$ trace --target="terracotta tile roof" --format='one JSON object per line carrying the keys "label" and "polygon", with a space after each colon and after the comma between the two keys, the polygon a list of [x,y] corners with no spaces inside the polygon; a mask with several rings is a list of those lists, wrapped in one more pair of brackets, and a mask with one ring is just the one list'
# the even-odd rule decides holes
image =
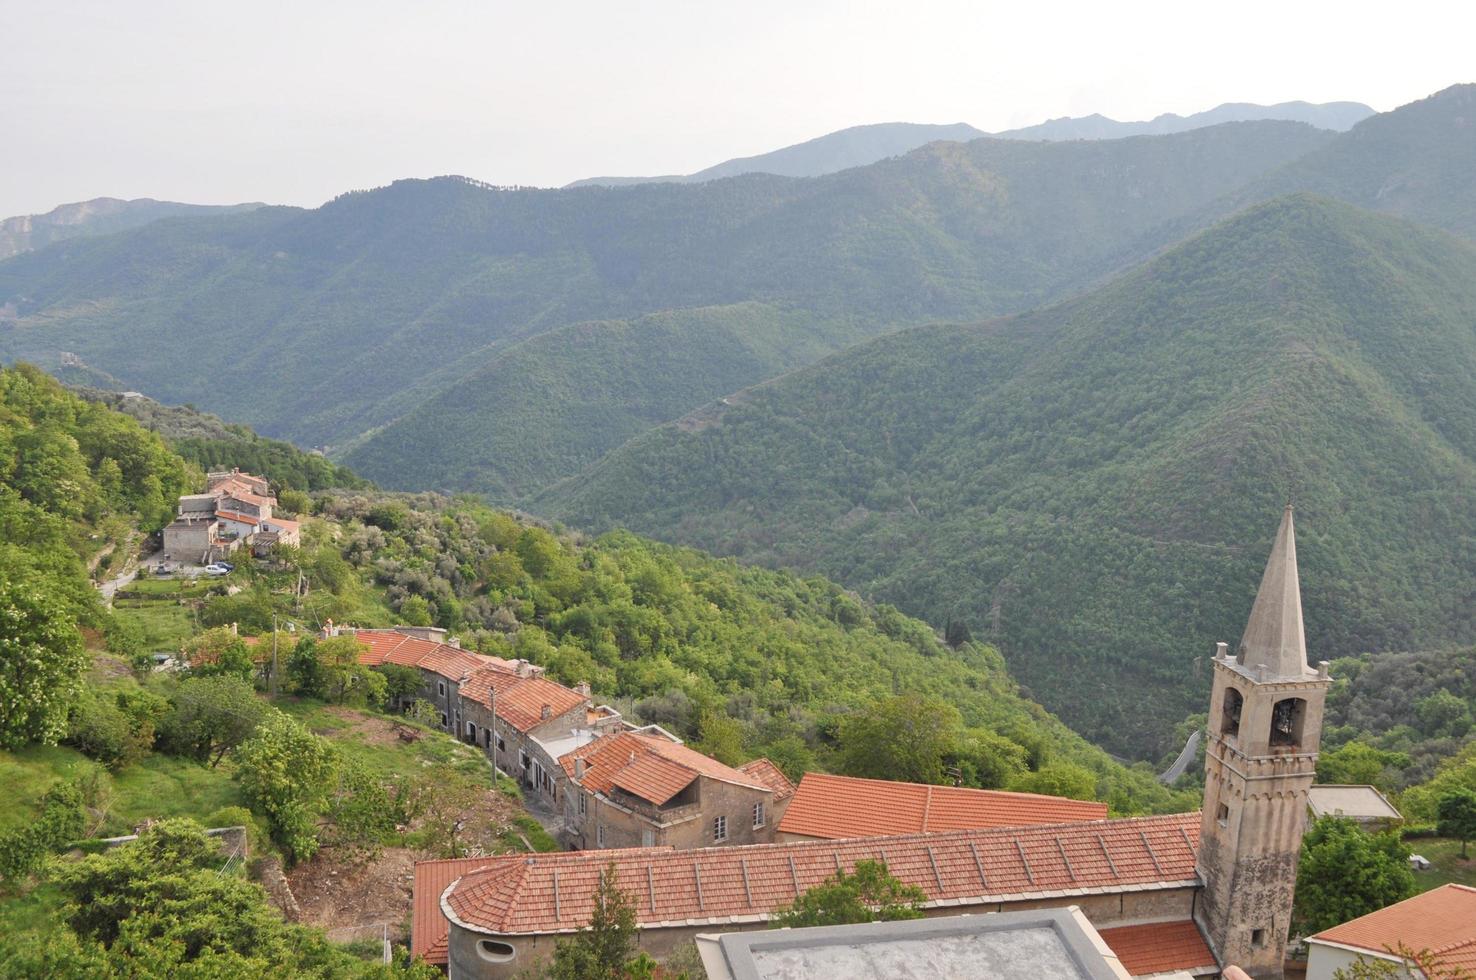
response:
{"label": "terracotta tile roof", "polygon": [[424,640],[387,630],[357,630],[353,635],[361,642],[360,663],[371,666],[390,663],[427,670],[453,681],[459,682],[473,672],[495,665],[496,659],[445,644]]}
{"label": "terracotta tile roof", "polygon": [[247,489],[232,487],[226,495],[227,499],[231,499],[257,507],[270,506],[276,503],[275,498],[259,495]]}
{"label": "terracotta tile roof", "polygon": [[600,870],[614,862],[621,889],[636,899],[638,923],[649,927],[760,922],[804,891],[862,860],[884,860],[894,876],[925,891],[928,907],[950,907],[1138,889],[1184,887],[1198,883],[1195,862],[1201,814],[1197,813],[879,838],[722,847],[683,851],[651,850],[569,852],[489,859],[486,869],[469,872],[444,892],[440,908],[470,927],[504,935],[542,934],[577,930],[587,923]]}
{"label": "terracotta tile roof", "polygon": [[455,880],[468,872],[487,865],[489,859],[481,857],[416,862],[414,872],[411,953],[426,959],[430,963],[443,964],[447,962],[447,939],[449,924],[439,906],[440,895]]}
{"label": "terracotta tile roof", "polygon": [[1098,929],[1099,933],[1131,975],[1139,976],[1180,970],[1194,972],[1201,968],[1219,970],[1216,959],[1195,923],[1191,919]]}
{"label": "terracotta tile roof", "polygon": [[1442,967],[1476,968],[1476,888],[1452,883],[1440,887],[1311,936],[1311,941],[1326,941],[1382,953],[1402,943],[1414,951],[1429,950]]}
{"label": "terracotta tile roof", "polygon": [[549,717],[559,717],[574,711],[583,711],[589,699],[579,692],[544,677],[522,677],[504,670],[485,672],[496,693],[495,709],[498,717],[520,732],[528,732],[545,722],[542,708],[549,707]]}
{"label": "terracotta tile roof", "polygon": [[[617,787],[658,805],[664,804],[702,774],[726,782],[762,790],[772,789],[761,778],[725,765],[686,746],[657,735],[634,732],[620,732],[606,735],[561,757],[560,762],[569,778],[593,792],[608,794],[612,787]],[[575,780],[575,759],[584,758],[586,767],[583,777]]]}
{"label": "terracotta tile roof", "polygon": [[267,523],[274,528],[280,528],[296,532],[300,530],[300,521],[273,516],[267,519]]}
{"label": "terracotta tile roof", "polygon": [[738,767],[739,771],[754,778],[774,792],[774,801],[779,802],[792,796],[795,792],[795,786],[776,764],[766,758],[758,758]]}
{"label": "terracotta tile roof", "polygon": [[225,520],[229,520],[251,525],[256,525],[260,522],[257,517],[221,510],[217,510],[216,517]]}
{"label": "terracotta tile roof", "polygon": [[[517,859],[509,856],[427,860],[416,862],[414,872],[411,953],[434,965],[445,965],[447,961],[447,939],[450,925],[440,906],[440,897],[453,881],[472,871]],[[630,853],[631,849],[611,849],[599,852],[608,856]],[[671,848],[632,849],[637,853],[650,854]]]}
{"label": "terracotta tile roof", "polygon": [[828,839],[994,827],[1010,827],[1106,818],[1107,804],[1034,794],[947,787],[811,773],[805,774],[777,830],[781,833]]}

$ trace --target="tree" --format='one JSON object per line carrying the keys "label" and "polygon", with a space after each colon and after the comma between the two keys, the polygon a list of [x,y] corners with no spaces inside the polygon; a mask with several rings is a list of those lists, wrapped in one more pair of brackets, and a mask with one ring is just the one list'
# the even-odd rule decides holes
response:
{"label": "tree", "polygon": [[1384,777],[1386,771],[1407,768],[1411,763],[1407,754],[1380,749],[1363,741],[1351,741],[1336,749],[1325,753],[1319,758],[1317,768],[1317,780],[1322,783],[1345,784],[1369,784],[1389,789],[1388,782]]}
{"label": "tree", "polygon": [[1468,843],[1476,837],[1476,793],[1468,789],[1454,789],[1449,791],[1440,798],[1437,805],[1438,819],[1438,831],[1441,835],[1459,840],[1462,846],[1461,856],[1464,860],[1468,855]]}
{"label": "tree", "polygon": [[323,696],[337,703],[343,703],[353,695],[358,701],[376,704],[383,703],[387,687],[386,676],[359,662],[361,654],[367,646],[350,633],[320,640],[311,646],[310,651],[317,661],[316,682]]}
{"label": "tree", "polygon": [[556,947],[549,976],[557,980],[624,980],[629,976],[635,951],[636,927],[636,909],[632,899],[619,889],[616,869],[613,861],[602,871],[594,898],[594,909],[589,926],[571,939],[560,940]]}
{"label": "tree", "polygon": [[921,903],[926,900],[926,894],[916,886],[905,884],[890,874],[885,863],[863,859],[850,874],[839,872],[824,882],[809,889],[797,898],[793,904],[778,910],[771,924],[774,928],[835,925],[920,918],[922,914]]}
{"label": "tree", "polygon": [[1386,947],[1387,951],[1403,959],[1405,964],[1379,957],[1368,957],[1360,953],[1352,964],[1334,971],[1332,980],[1406,980],[1410,975],[1407,965],[1413,965],[1424,980],[1472,980],[1472,973],[1458,966],[1445,966],[1435,953],[1427,949],[1416,951],[1402,942],[1390,947]]}
{"label": "tree", "polygon": [[386,703],[393,705],[412,701],[425,686],[418,669],[401,665],[385,663],[373,669],[385,678],[386,686],[385,693]]}
{"label": "tree", "polygon": [[183,654],[192,674],[203,677],[218,676],[233,676],[248,680],[255,674],[255,665],[250,650],[234,629],[226,626],[220,626],[205,631],[187,642],[183,648]]}
{"label": "tree", "polygon": [[273,710],[250,738],[242,744],[237,754],[237,777],[248,803],[267,818],[273,837],[293,861],[305,860],[315,853],[319,845],[316,822],[334,785],[337,759],[331,745],[285,714]]}
{"label": "tree", "polygon": [[1327,817],[1317,820],[1303,839],[1297,876],[1293,925],[1302,935],[1310,935],[1412,896],[1416,885],[1408,863],[1410,852],[1395,831],[1369,835],[1347,818]]}
{"label": "tree", "polygon": [[1013,779],[1009,784],[1010,790],[1018,792],[1027,792],[1083,800],[1095,799],[1097,778],[1092,772],[1074,764],[1062,762],[1052,762],[1033,772],[1025,773]]}
{"label": "tree", "polygon": [[401,603],[398,610],[400,620],[406,625],[415,626],[430,626],[432,621],[430,602],[424,596],[416,595],[409,595]]}
{"label": "tree", "polygon": [[490,812],[485,805],[485,786],[447,766],[439,766],[415,777],[406,792],[406,817],[418,820],[426,839],[425,848],[443,858],[463,857],[462,837],[467,831],[469,822],[486,821]]}
{"label": "tree", "polygon": [[266,715],[268,708],[257,697],[251,684],[236,676],[187,677],[173,695],[172,707],[160,725],[161,743],[166,750],[216,767],[226,753],[238,747],[251,736]]}
{"label": "tree", "polygon": [[909,693],[882,700],[845,718],[840,729],[842,768],[849,775],[925,783],[944,782],[945,757],[955,752],[961,727],[960,717],[956,709],[940,699]]}
{"label": "tree", "polygon": [[1418,701],[1415,708],[1417,718],[1424,733],[1431,736],[1464,736],[1471,726],[1470,708],[1466,700],[1443,688]]}
{"label": "tree", "polygon": [[66,734],[69,710],[79,695],[82,675],[88,664],[80,633],[64,601],[56,594],[25,582],[0,576],[0,748],[14,749],[31,742],[54,744]]}

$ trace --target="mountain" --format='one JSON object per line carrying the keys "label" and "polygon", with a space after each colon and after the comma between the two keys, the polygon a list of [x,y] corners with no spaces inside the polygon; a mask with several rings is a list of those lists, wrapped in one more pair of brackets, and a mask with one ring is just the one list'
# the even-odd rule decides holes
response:
{"label": "mountain", "polygon": [[1028,140],[1114,139],[1140,135],[1162,135],[1230,122],[1261,120],[1285,120],[1305,123],[1321,129],[1345,131],[1376,112],[1370,107],[1358,102],[1336,102],[1316,104],[1300,101],[1292,101],[1267,106],[1250,103],[1225,103],[1212,109],[1185,116],[1167,112],[1147,121],[1123,122],[1096,113],[1085,117],[1061,117],[1032,126],[995,133],[995,137]]}
{"label": "mountain", "polygon": [[585,528],[622,526],[757,562],[819,572],[933,622],[957,621],[998,643],[1028,692],[1094,739],[1123,754],[1152,755],[1173,723],[1201,706],[1196,696],[1213,642],[1238,638],[1282,504],[1297,504],[1308,631],[1314,660],[1363,650],[1416,649],[1476,635],[1476,390],[1476,248],[1441,233],[1314,196],[1296,194],[1246,211],[1090,294],[1043,310],[977,325],[920,327],[878,339],[733,397],[634,440],[532,505]]}
{"label": "mountain", "polygon": [[258,203],[223,206],[194,205],[148,199],[124,200],[104,197],[82,202],[61,205],[44,214],[12,217],[0,220],[0,260],[71,238],[108,234],[140,226],[162,218],[249,210],[263,206]]}
{"label": "mountain", "polygon": [[1311,191],[1446,229],[1470,238],[1476,238],[1476,111],[1476,85],[1462,83],[1388,113],[1370,117],[1336,139],[1252,183],[1233,197],[1239,203],[1296,191]]}
{"label": "mountain", "polygon": [[1114,139],[1140,135],[1164,135],[1232,122],[1271,120],[1302,122],[1323,130],[1344,131],[1376,111],[1358,102],[1311,103],[1296,101],[1267,106],[1249,103],[1228,103],[1184,117],[1168,112],[1148,121],[1120,122],[1098,114],[1082,117],[1062,117],[1032,126],[990,134],[963,123],[936,125],[895,122],[852,127],[766,153],[728,160],[692,174],[649,177],[591,177],[573,182],[567,187],[594,186],[618,187],[646,183],[682,183],[703,182],[752,172],[797,177],[819,176],[901,155],[935,141],[966,142],[985,137],[1039,141]]}
{"label": "mountain", "polygon": [[635,436],[719,396],[808,363],[841,346],[852,333],[845,321],[827,325],[812,314],[753,303],[656,313],[635,319],[580,323],[545,332],[517,344],[346,452],[345,463],[391,489],[472,489],[500,500],[517,501],[587,466]]}
{"label": "mountain", "polygon": [[964,142],[989,135],[964,123],[939,125],[895,122],[851,127],[767,153],[728,160],[692,174],[654,177],[595,177],[572,182],[568,187],[593,186],[620,186],[656,182],[693,183],[750,173],[760,173],[794,177],[814,177],[873,163],[886,158],[901,155],[935,141]]}
{"label": "mountain", "polygon": [[[55,365],[65,353],[163,402],[194,404],[304,445],[345,446],[458,385],[518,341],[579,322],[636,319],[653,313],[750,302],[807,314],[790,322],[814,334],[785,336],[789,351],[820,353],[910,322],[978,316],[1027,308],[1086,285],[1165,244],[1161,229],[1333,138],[1304,124],[1266,122],[1233,124],[1169,136],[1094,143],[1031,143],[1003,140],[932,144],[905,156],[811,180],[754,175],[704,184],[505,191],[454,178],[400,182],[376,191],[345,195],[313,211],[269,206],[242,214],[172,220],[106,237],[65,242],[0,263],[0,357]],[[706,401],[724,392],[714,385],[692,395]],[[726,384],[727,367],[706,375]]]}

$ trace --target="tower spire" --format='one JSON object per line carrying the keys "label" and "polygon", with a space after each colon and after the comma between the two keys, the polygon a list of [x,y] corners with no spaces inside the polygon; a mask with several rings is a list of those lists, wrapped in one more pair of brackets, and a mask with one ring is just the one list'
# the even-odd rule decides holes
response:
{"label": "tower spire", "polygon": [[1253,671],[1263,667],[1268,677],[1300,678],[1309,673],[1301,603],[1292,505],[1287,504],[1237,654],[1237,663]]}

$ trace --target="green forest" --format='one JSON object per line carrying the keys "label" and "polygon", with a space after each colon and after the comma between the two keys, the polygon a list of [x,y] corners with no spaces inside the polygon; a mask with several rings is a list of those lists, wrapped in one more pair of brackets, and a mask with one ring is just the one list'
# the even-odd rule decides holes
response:
{"label": "green forest", "polygon": [[583,527],[623,526],[756,562],[818,572],[937,624],[955,620],[1000,646],[1027,691],[1088,736],[1127,756],[1156,757],[1175,721],[1201,708],[1207,658],[1216,642],[1238,640],[1282,505],[1296,503],[1308,634],[1314,661],[1375,650],[1420,648],[1471,637],[1476,626],[1469,541],[1476,528],[1476,390],[1476,250],[1447,236],[1319,198],[1298,195],[1249,210],[1086,297],[1046,310],[979,325],[919,327],[854,348],[633,441],[532,505]]}

